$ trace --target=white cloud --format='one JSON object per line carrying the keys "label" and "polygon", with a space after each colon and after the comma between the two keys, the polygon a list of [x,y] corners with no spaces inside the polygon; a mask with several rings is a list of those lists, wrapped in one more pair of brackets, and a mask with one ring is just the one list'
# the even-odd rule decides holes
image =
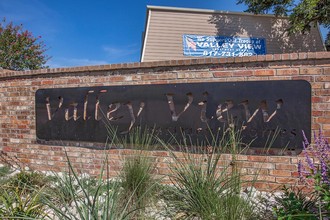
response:
{"label": "white cloud", "polygon": [[103,46],[103,50],[106,52],[109,57],[114,58],[120,58],[132,55],[137,53],[140,50],[137,47],[137,45],[129,45],[121,47],[115,46]]}
{"label": "white cloud", "polygon": [[51,68],[67,67],[82,66],[86,66],[99,65],[108,64],[108,62],[104,60],[93,60],[86,58],[53,58],[47,62],[47,65]]}
{"label": "white cloud", "polygon": [[39,0],[27,0],[29,1],[21,0],[0,0],[0,19],[6,18],[7,22],[12,22],[15,24],[23,24],[24,29],[30,30],[34,30],[34,32],[37,32],[37,35],[44,35],[42,36],[49,35],[57,31],[55,22],[59,16],[58,13],[50,8],[41,1]]}
{"label": "white cloud", "polygon": [[5,1],[0,1],[0,12],[1,16],[10,18],[12,21],[23,22],[29,22],[33,21],[42,20],[46,18],[51,18],[57,14],[57,13],[44,4],[42,1],[38,0],[31,0],[27,1],[17,0],[3,0]]}

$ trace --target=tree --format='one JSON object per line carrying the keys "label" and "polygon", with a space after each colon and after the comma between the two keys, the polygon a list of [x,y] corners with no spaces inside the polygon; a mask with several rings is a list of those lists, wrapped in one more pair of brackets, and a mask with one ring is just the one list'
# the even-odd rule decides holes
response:
{"label": "tree", "polygon": [[266,0],[237,0],[237,4],[245,4],[249,7],[245,12],[251,12],[257,14],[273,13],[277,16],[289,16],[289,19],[291,26],[288,31],[291,33],[299,32],[304,33],[310,31],[311,26],[316,26],[318,23],[329,29],[330,25],[330,0]]}
{"label": "tree", "polygon": [[35,38],[30,31],[24,30],[22,25],[15,25],[11,22],[7,24],[4,18],[0,25],[0,67],[5,69],[16,70],[31,70],[35,69],[46,68],[45,63],[49,60],[48,56],[44,54],[46,50],[46,47],[43,41],[40,40],[41,36]]}

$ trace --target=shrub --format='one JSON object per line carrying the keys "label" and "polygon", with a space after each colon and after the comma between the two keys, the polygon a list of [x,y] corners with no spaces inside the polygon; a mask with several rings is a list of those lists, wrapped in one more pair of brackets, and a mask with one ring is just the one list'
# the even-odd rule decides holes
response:
{"label": "shrub", "polygon": [[[240,195],[241,187],[243,182],[241,174],[235,163],[235,156],[239,151],[240,147],[240,140],[237,135],[232,129],[228,129],[219,142],[215,137],[211,142],[213,144],[218,143],[218,145],[211,145],[204,148],[198,147],[192,150],[189,144],[185,141],[183,157],[180,157],[175,153],[171,151],[171,155],[174,161],[171,167],[171,173],[170,177],[173,185],[172,192],[173,196],[167,197],[168,206],[174,211],[174,216],[190,219],[196,217],[203,219],[225,219],[229,220],[244,219],[258,219],[257,214],[253,212],[253,205],[247,200],[243,199]],[[228,152],[232,152],[233,160],[231,164],[225,165],[221,170],[218,166],[220,163],[222,152]],[[194,151],[198,153],[194,155]]]}
{"label": "shrub", "polygon": [[281,189],[283,190],[283,195],[276,198],[277,204],[274,208],[274,212],[278,219],[281,220],[287,219],[294,220],[311,220],[318,219],[316,214],[314,213],[316,209],[316,203],[315,198],[308,198],[302,190],[296,187],[291,187],[289,188],[285,186]]}
{"label": "shrub", "polygon": [[10,177],[7,181],[7,185],[13,188],[18,188],[20,191],[28,193],[32,191],[34,191],[49,186],[50,182],[50,178],[49,178],[42,174],[38,172],[34,171],[25,171],[23,170],[13,176]]}
{"label": "shrub", "polygon": [[26,190],[17,187],[3,186],[1,192],[0,197],[0,218],[3,219],[44,219],[47,217],[46,208],[42,201],[43,195],[43,189],[36,190],[32,191],[29,189],[29,193],[26,193]]}
{"label": "shrub", "polygon": [[[130,219],[132,212],[127,212],[130,197],[126,204],[122,206],[123,202],[120,201],[120,183],[111,181],[108,176],[109,172],[108,159],[105,154],[104,163],[101,169],[101,175],[92,184],[87,187],[89,183],[78,175],[67,156],[69,171],[69,175],[64,177],[64,178],[57,175],[57,181],[61,187],[61,192],[55,201],[48,195],[46,201],[47,206],[51,209],[54,215],[61,219],[67,219],[94,220],[98,219],[109,220],[115,220]],[[66,197],[69,196],[69,199]],[[106,178],[106,180],[102,179]]]}
{"label": "shrub", "polygon": [[[304,183],[314,188],[314,195],[315,193],[317,198],[318,204],[318,213],[317,213],[320,218],[330,216],[330,153],[330,146],[320,130],[318,135],[314,134],[314,144],[310,144],[304,134],[304,141],[303,145],[304,147],[305,161],[307,165],[304,166],[300,160],[298,167],[299,176]],[[312,154],[318,163],[312,160],[312,159],[308,154]]]}
{"label": "shrub", "polygon": [[134,155],[136,156],[126,157],[120,176],[122,191],[123,201],[130,201],[130,205],[129,210],[136,209],[139,218],[142,218],[146,207],[150,207],[156,195],[156,190],[158,181],[153,174],[154,170],[154,166],[153,161],[149,158],[143,155]]}
{"label": "shrub", "polygon": [[[304,148],[303,153],[305,156],[305,164],[300,160],[298,166],[298,171],[300,179],[310,193],[305,193],[302,189],[296,188],[291,188],[283,187],[284,196],[277,198],[278,205],[274,208],[274,212],[279,219],[290,219],[294,220],[303,219],[327,219],[330,215],[330,184],[329,180],[330,174],[330,148],[329,144],[320,131],[317,136],[314,132],[314,144],[310,144],[303,132],[304,139],[303,146]],[[314,158],[314,161],[311,156],[311,154]]]}
{"label": "shrub", "polygon": [[154,129],[135,127],[126,135],[116,139],[126,148],[130,148],[136,150],[135,155],[125,157],[123,167],[119,175],[121,183],[122,190],[121,196],[123,197],[123,201],[130,201],[129,211],[136,209],[136,218],[147,218],[144,215],[146,208],[151,206],[156,196],[156,191],[159,180],[154,176],[155,167],[154,160],[150,157],[147,156],[146,150],[153,150],[157,143],[156,135]]}
{"label": "shrub", "polygon": [[7,176],[2,179],[0,189],[0,215],[1,219],[34,218],[42,219],[47,218],[46,207],[43,203],[44,194],[50,183],[50,180],[45,176],[37,172],[31,171],[22,171],[12,176]]}

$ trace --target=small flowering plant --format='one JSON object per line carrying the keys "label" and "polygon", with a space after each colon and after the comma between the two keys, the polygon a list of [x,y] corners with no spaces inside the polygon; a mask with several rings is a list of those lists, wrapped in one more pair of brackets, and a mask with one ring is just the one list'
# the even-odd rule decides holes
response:
{"label": "small flowering plant", "polygon": [[[314,188],[315,193],[317,193],[319,200],[319,212],[320,216],[330,216],[330,153],[330,146],[327,140],[323,135],[320,130],[317,136],[314,132],[314,144],[310,144],[307,139],[303,132],[304,140],[303,145],[306,165],[303,165],[302,161],[299,161],[298,168],[299,177],[305,184],[312,185]],[[313,155],[313,160],[311,156],[311,155]]]}

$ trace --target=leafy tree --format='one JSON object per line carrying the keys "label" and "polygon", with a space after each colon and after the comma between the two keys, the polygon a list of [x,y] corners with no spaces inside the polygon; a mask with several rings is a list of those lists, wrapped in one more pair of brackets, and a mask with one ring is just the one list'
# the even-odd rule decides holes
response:
{"label": "leafy tree", "polygon": [[4,18],[0,25],[0,67],[5,69],[16,70],[31,70],[35,69],[46,68],[45,63],[49,60],[48,56],[44,54],[46,50],[46,47],[43,41],[40,40],[41,36],[34,37],[30,31],[24,30],[22,25],[15,25],[11,22],[7,24]]}
{"label": "leafy tree", "polygon": [[247,12],[251,12],[257,14],[273,13],[277,16],[289,16],[289,19],[291,26],[289,30],[288,29],[289,33],[300,32],[304,33],[310,31],[310,28],[318,23],[322,25],[327,28],[330,28],[330,0],[267,0],[237,0],[237,4],[246,4],[248,7]]}

